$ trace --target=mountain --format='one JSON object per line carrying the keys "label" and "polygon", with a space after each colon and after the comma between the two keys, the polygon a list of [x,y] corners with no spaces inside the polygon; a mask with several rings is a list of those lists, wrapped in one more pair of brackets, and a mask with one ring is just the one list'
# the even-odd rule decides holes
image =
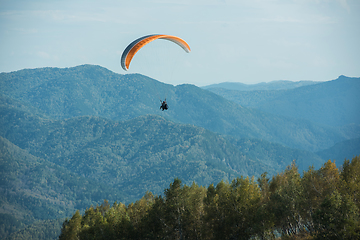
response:
{"label": "mountain", "polygon": [[123,192],[106,184],[97,182],[91,179],[80,176],[69,171],[62,167],[42,158],[37,157],[20,148],[2,137],[0,137],[0,225],[0,234],[1,238],[25,227],[29,224],[39,221],[43,222],[42,225],[48,220],[63,219],[73,214],[76,209],[84,209],[91,205],[96,205],[105,198],[110,199],[125,198]]}
{"label": "mountain", "polygon": [[[122,191],[110,188],[105,184],[98,182],[72,172],[63,167],[48,160],[34,156],[27,151],[20,148],[6,139],[0,137],[1,163],[1,188],[3,192],[3,200],[7,203],[8,207],[4,213],[16,215],[20,214],[20,219],[29,220],[24,216],[34,216],[35,219],[48,219],[49,214],[56,217],[65,217],[76,208],[83,208],[92,204],[102,201],[105,197],[109,199],[127,199],[124,195]],[[42,209],[37,209],[40,205]],[[31,214],[27,214],[34,210]]]}
{"label": "mountain", "polygon": [[[35,108],[42,113],[54,119],[63,119],[87,115],[100,117],[120,121],[128,120],[146,114],[160,115],[171,121],[199,126],[214,132],[230,135],[240,138],[255,138],[282,144],[289,147],[312,151],[316,151],[330,147],[338,142],[349,139],[348,133],[336,128],[320,125],[275,114],[270,114],[260,110],[246,108],[206,90],[188,84],[175,86],[165,84],[138,74],[128,75],[120,75],[98,66],[85,65],[77,67],[61,69],[55,68],[30,69],[9,73],[1,73],[0,78],[0,88],[2,94],[22,102]],[[159,112],[159,100],[161,96],[167,97],[170,108],[167,112]],[[360,136],[360,130],[354,132]]]}
{"label": "mountain", "polygon": [[[253,139],[238,139],[217,134],[196,126],[171,122],[162,117],[154,115],[146,115],[122,122],[91,116],[86,116],[60,120],[40,117],[38,112],[29,111],[25,105],[6,97],[0,104],[0,127],[1,202],[0,213],[5,220],[3,233],[11,233],[10,229],[22,229],[27,225],[39,220],[44,222],[36,225],[53,224],[44,221],[51,219],[62,219],[70,215],[77,209],[83,210],[91,205],[98,205],[105,199],[127,203],[139,199],[147,190],[159,195],[173,178],[178,177],[188,184],[194,181],[206,186],[224,180],[230,180],[238,176],[258,176],[265,171],[272,175],[279,171],[296,159],[300,169],[307,168],[309,163],[320,165],[322,160],[316,155],[312,156],[304,151],[287,148],[281,145]],[[22,235],[21,231],[32,232],[30,225],[13,236]]]}
{"label": "mountain", "polygon": [[266,83],[265,82],[254,84],[246,84],[238,82],[226,82],[215,84],[213,84],[202,87],[203,89],[207,89],[212,91],[212,89],[219,89],[217,88],[231,90],[244,91],[265,90],[282,90],[291,89],[303,86],[311,85],[319,83],[320,82],[310,81],[298,81],[296,82],[284,80],[279,80],[277,81],[273,81]]}
{"label": "mountain", "polygon": [[312,166],[316,169],[320,168],[326,158],[322,158],[314,153],[302,150],[289,148],[283,146],[279,144],[268,142],[263,140],[253,139],[236,139],[230,137],[229,139],[241,152],[244,155],[251,159],[259,161],[262,164],[269,166],[268,169],[274,168],[275,169],[283,169],[289,166],[290,161],[295,161],[296,165],[298,166],[299,172],[307,171],[310,166]]}
{"label": "mountain", "polygon": [[[57,165],[79,176],[92,179],[100,183],[110,184],[121,188],[125,196],[140,196],[147,190],[157,193],[163,189],[168,180],[175,176],[204,185],[242,175],[247,176],[258,176],[265,171],[274,174],[279,168],[291,163],[293,157],[289,157],[285,163],[274,166],[246,157],[243,150],[239,149],[239,144],[234,145],[230,140],[217,134],[193,125],[175,123],[155,115],[147,115],[123,122],[119,122],[101,118],[87,116],[61,120],[53,120],[40,118],[30,113],[2,105],[0,109],[3,114],[0,122],[2,126],[0,134],[15,145],[32,155]],[[277,148],[284,148],[280,144]]]}
{"label": "mountain", "polygon": [[77,67],[61,69],[56,68],[27,69],[9,73],[0,73],[0,88],[1,93],[30,105],[38,109],[50,117],[56,119],[62,119],[86,115],[99,116],[110,119],[119,120],[127,120],[145,114],[153,114],[158,108],[158,96],[157,91],[166,92],[162,89],[167,89],[172,86],[166,85],[138,74],[130,75],[124,75],[116,74],[104,68],[98,66],[85,65]]}
{"label": "mountain", "polygon": [[[272,114],[242,106],[207,90],[188,84],[172,86],[138,74],[120,75],[98,66],[84,65],[79,67],[61,69],[55,68],[27,69],[15,72],[0,74],[0,220],[0,234],[14,238],[36,232],[43,226],[52,231],[47,238],[55,237],[59,220],[69,216],[77,209],[83,210],[89,206],[99,204],[106,198],[109,202],[120,201],[127,204],[140,198],[147,190],[159,195],[175,177],[182,179],[184,183],[190,185],[193,181],[206,186],[240,176],[258,176],[266,171],[271,176],[282,170],[294,160],[302,172],[312,165],[317,169],[325,160],[314,152],[332,147],[339,142],[360,137],[359,125],[351,124],[340,127],[324,126],[307,121]],[[159,98],[166,97],[171,108],[167,111],[159,111]]]}
{"label": "mountain", "polygon": [[[271,176],[297,157],[300,168],[304,166],[303,160],[314,162],[319,159],[303,158],[307,155],[298,150],[284,149],[282,145],[275,146],[267,142],[259,143],[249,139],[235,142],[234,139],[227,139],[199,127],[174,123],[157,116],[148,115],[124,122],[116,122],[96,117],[82,117],[64,120],[46,120],[14,110],[14,115],[20,120],[16,121],[11,120],[14,124],[3,125],[3,130],[11,129],[2,133],[21,146],[21,148],[0,136],[1,166],[1,175],[2,179],[0,189],[2,189],[1,214],[4,219],[11,219],[11,215],[16,217],[13,221],[20,221],[16,229],[21,229],[26,225],[37,220],[45,221],[40,226],[44,225],[47,219],[57,219],[69,216],[77,209],[83,210],[91,205],[97,205],[107,198],[110,202],[119,201],[126,203],[137,200],[148,190],[160,195],[162,188],[176,176],[182,178],[188,185],[193,181],[206,185],[224,180],[230,180],[238,176],[258,176],[266,170]],[[22,231],[29,232],[34,227],[28,227]],[[28,129],[29,124],[35,129]]]}
{"label": "mountain", "polygon": [[[133,195],[138,196],[148,190],[159,192],[155,189],[162,190],[161,182],[167,183],[169,178],[177,176],[204,184],[208,184],[242,175],[258,175],[265,170],[259,163],[240,155],[239,151],[223,137],[202,128],[191,125],[177,124],[155,115],[147,115],[123,122],[118,122],[98,117],[80,117],[63,120],[56,120],[44,119],[8,105],[1,105],[1,124],[0,135],[30,154],[39,158],[44,159],[64,168],[75,174],[121,187],[123,193],[129,192]],[[140,181],[147,184],[143,186],[139,185]],[[130,187],[131,182],[137,186]]]}
{"label": "mountain", "polygon": [[61,219],[51,220],[46,220],[36,221],[33,223],[15,232],[13,232],[6,237],[5,240],[55,240],[59,239],[59,236],[61,232],[61,228],[65,220],[66,219],[59,218]]}
{"label": "mountain", "polygon": [[354,138],[356,139],[345,140],[347,141],[340,142],[336,144],[330,148],[317,152],[316,154],[325,160],[328,159],[335,159],[340,162],[343,162],[344,159],[351,159],[354,157],[359,155],[360,149],[360,138]]}
{"label": "mountain", "polygon": [[208,90],[246,107],[250,107],[256,109],[272,114],[285,116],[298,119],[305,119],[322,125],[337,126],[341,126],[354,123],[360,124],[360,100],[357,93],[360,88],[360,78],[353,78],[341,76],[338,79],[286,90],[275,90],[241,91],[222,89],[216,89],[212,88]]}

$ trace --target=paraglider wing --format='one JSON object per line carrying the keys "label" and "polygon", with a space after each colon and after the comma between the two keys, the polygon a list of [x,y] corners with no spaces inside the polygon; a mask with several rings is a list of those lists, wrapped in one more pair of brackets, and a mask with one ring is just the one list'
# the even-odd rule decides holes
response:
{"label": "paraglider wing", "polygon": [[158,39],[165,39],[173,42],[177,44],[181,47],[187,52],[190,52],[190,48],[188,44],[182,39],[178,37],[169,35],[155,34],[153,35],[148,35],[137,39],[128,45],[124,51],[121,58],[121,64],[122,68],[126,71],[128,70],[132,59],[134,56],[142,47],[151,42]]}

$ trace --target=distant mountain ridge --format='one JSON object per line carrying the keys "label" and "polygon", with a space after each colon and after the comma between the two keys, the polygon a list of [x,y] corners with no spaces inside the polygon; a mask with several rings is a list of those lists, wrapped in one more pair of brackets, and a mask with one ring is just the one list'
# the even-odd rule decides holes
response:
{"label": "distant mountain ridge", "polygon": [[351,159],[354,157],[359,155],[360,149],[360,138],[354,138],[356,139],[352,139],[337,143],[332,147],[328,149],[323,150],[316,153],[319,156],[323,159],[335,159],[341,162],[345,159]]}
{"label": "distant mountain ridge", "polygon": [[273,114],[285,116],[298,119],[305,119],[322,125],[339,126],[350,124],[360,124],[360,100],[358,96],[358,89],[360,89],[360,78],[352,78],[341,75],[338,79],[306,86],[299,87],[294,89],[282,90],[274,91],[276,90],[267,91],[263,90],[255,91],[241,91],[211,88],[209,90],[227,99],[246,107],[249,107]]}
{"label": "distant mountain ridge", "polygon": [[238,82],[222,82],[224,83],[213,84],[202,87],[204,89],[208,89],[218,88],[231,90],[244,91],[265,90],[284,90],[291,89],[303,86],[311,85],[316,84],[321,82],[311,81],[299,81],[293,82],[295,81],[281,80],[276,80],[278,81],[265,82],[254,84],[246,84]]}

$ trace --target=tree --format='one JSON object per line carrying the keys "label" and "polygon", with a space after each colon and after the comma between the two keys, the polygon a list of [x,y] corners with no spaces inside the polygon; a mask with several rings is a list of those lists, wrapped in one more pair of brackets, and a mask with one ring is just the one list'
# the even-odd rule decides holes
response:
{"label": "tree", "polygon": [[267,177],[267,172],[264,172],[258,179],[258,183],[261,193],[261,200],[255,214],[254,227],[256,234],[260,239],[269,239],[274,238],[274,234],[273,234],[272,230],[274,226],[274,220],[275,216],[274,215],[270,210],[269,203],[270,205],[270,178]]}
{"label": "tree", "polygon": [[155,200],[154,195],[150,192],[146,192],[144,196],[133,204],[134,203],[129,204],[126,211],[128,216],[131,223],[132,232],[130,237],[135,239],[138,238],[144,238],[145,235],[148,230],[148,227],[145,220],[149,212],[153,205]]}
{"label": "tree", "polygon": [[184,230],[182,214],[183,216],[185,209],[183,191],[181,184],[181,179],[176,178],[169,188],[164,191],[165,195],[165,204],[164,208],[165,212],[165,231],[167,236],[173,239],[183,239]]}
{"label": "tree", "polygon": [[331,195],[334,191],[338,189],[340,185],[340,178],[339,171],[334,162],[328,160],[319,170],[314,170],[313,166],[306,172],[304,172],[304,175],[301,181],[301,184],[304,190],[301,199],[300,208],[299,208],[301,216],[303,220],[304,228],[313,235],[315,230],[314,222],[313,218],[315,213],[320,207],[326,197]]}
{"label": "tree", "polygon": [[183,219],[184,239],[203,239],[203,227],[204,223],[203,220],[204,210],[204,199],[206,195],[206,188],[197,186],[194,181],[193,184],[189,187],[185,185],[183,188],[184,205],[185,207],[183,215]]}
{"label": "tree", "polygon": [[81,228],[81,220],[82,218],[79,211],[77,210],[70,220],[68,220],[66,219],[62,227],[61,233],[59,237],[59,240],[75,240],[79,239],[79,235]]}
{"label": "tree", "polygon": [[341,174],[341,179],[344,181],[342,185],[343,187],[343,192],[345,192],[349,194],[352,198],[355,204],[357,205],[358,209],[360,209],[360,157],[358,156],[357,156],[353,158],[351,162],[349,160],[345,160],[342,169],[340,176]]}
{"label": "tree", "polygon": [[289,166],[288,166],[284,172],[273,177],[270,183],[270,194],[269,211],[273,213],[274,219],[274,228],[278,231],[284,235],[290,236],[298,233],[303,230],[303,225],[301,216],[300,211],[300,199],[304,191],[301,185],[301,177],[299,173],[298,174],[298,169],[294,162]]}
{"label": "tree", "polygon": [[227,235],[230,231],[230,224],[228,218],[231,212],[230,208],[227,205],[229,202],[230,187],[229,183],[225,183],[224,181],[220,181],[215,188],[213,184],[208,187],[208,192],[206,198],[204,199],[205,207],[205,214],[204,218],[207,223],[206,234],[209,239],[221,239],[219,238],[227,239],[229,235]]}
{"label": "tree", "polygon": [[360,239],[359,198],[359,188],[360,162],[358,156],[351,162],[346,160],[340,172],[333,161],[327,161],[320,169],[316,170],[312,167],[301,176],[294,162],[283,171],[270,179],[264,172],[255,183],[254,178],[244,177],[234,179],[231,183],[222,181],[215,186],[211,184],[207,189],[199,186],[194,182],[191,186],[183,185],[177,177],[164,192],[164,196],[155,196],[149,191],[139,200],[126,206],[121,203],[115,203],[111,207],[106,200],[100,206],[88,208],[82,217],[78,210],[70,220],[66,220],[63,225],[60,239],[202,239],[274,239],[277,233],[281,234],[283,239]]}
{"label": "tree", "polygon": [[157,196],[156,198],[155,196],[154,202],[149,210],[148,214],[146,215],[142,221],[144,226],[146,226],[143,228],[147,230],[142,233],[142,239],[166,239],[166,235],[165,231],[166,227],[165,218],[165,201],[161,196]]}
{"label": "tree", "polygon": [[104,214],[105,217],[107,222],[107,226],[106,231],[108,231],[109,239],[128,239],[128,237],[132,234],[133,230],[130,218],[127,212],[127,208],[124,204],[115,202],[111,208]]}
{"label": "tree", "polygon": [[339,191],[335,190],[330,196],[326,196],[319,208],[314,215],[315,235],[314,233],[316,239],[359,239],[360,235],[359,231],[359,212],[357,207],[350,197],[347,195],[342,195]]}
{"label": "tree", "polygon": [[222,182],[217,185],[215,189],[213,185],[209,185],[207,196],[204,201],[205,205],[205,218],[209,229],[212,229],[208,237],[216,239],[248,239],[261,231],[256,227],[257,213],[257,209],[259,208],[261,201],[261,194],[258,186],[253,179],[245,178],[241,177],[233,180],[231,184]]}

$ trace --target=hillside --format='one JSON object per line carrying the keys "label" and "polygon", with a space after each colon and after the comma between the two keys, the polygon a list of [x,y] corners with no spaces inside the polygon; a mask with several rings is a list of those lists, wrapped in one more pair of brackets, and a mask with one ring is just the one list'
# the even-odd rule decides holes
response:
{"label": "hillside", "polygon": [[101,203],[104,198],[111,202],[118,201],[127,203],[140,197],[148,190],[158,195],[174,177],[181,177],[187,185],[196,181],[206,186],[210,184],[240,176],[257,176],[266,171],[271,175],[276,173],[296,159],[300,169],[307,168],[309,161],[318,167],[319,158],[303,151],[287,148],[281,145],[252,139],[237,140],[231,137],[222,136],[192,125],[175,123],[155,115],[147,115],[123,122],[119,122],[101,118],[87,116],[61,120],[53,120],[35,115],[19,102],[6,98],[0,106],[1,116],[0,120],[1,152],[1,182],[2,198],[0,207],[3,218],[8,220],[4,232],[11,233],[10,229],[20,229],[36,220],[40,220],[64,218],[78,209]]}
{"label": "hillside", "polygon": [[0,74],[0,88],[1,93],[36,108],[52,118],[57,119],[63,119],[86,115],[99,116],[110,119],[117,120],[127,120],[145,114],[153,114],[158,109],[159,97],[157,91],[165,92],[170,86],[137,74],[131,75],[119,75],[99,66],[83,65],[72,68],[51,68],[29,69],[21,70],[16,72]]}
{"label": "hillside", "polygon": [[[209,91],[187,84],[176,86],[168,85],[138,74],[120,75],[98,66],[84,65],[79,67],[61,69],[57,68],[28,69],[10,73],[0,73],[0,158],[1,172],[0,233],[8,235],[20,228],[25,235],[46,225],[56,234],[59,220],[69,216],[77,209],[83,210],[89,206],[99,204],[105,199],[126,203],[140,198],[147,190],[159,195],[176,176],[190,186],[193,181],[204,186],[242,176],[259,176],[266,171],[271,176],[284,169],[295,159],[301,173],[312,165],[317,169],[324,163],[324,152],[313,152],[325,149],[346,149],[341,155],[358,151],[356,140],[348,149],[335,143],[360,137],[360,129],[357,124],[335,127],[324,126],[307,121],[282,116],[244,107]],[[159,111],[159,98],[166,97],[171,108],[167,111]],[[13,237],[22,235],[20,230]]]}
{"label": "hillside", "polygon": [[[13,98],[33,107],[42,113],[54,119],[63,119],[81,116],[97,116],[118,121],[128,120],[146,114],[160,115],[175,122],[195,125],[218,133],[230,135],[240,138],[255,138],[278,143],[289,147],[312,151],[316,151],[328,148],[338,142],[353,138],[348,136],[349,133],[335,128],[322,126],[301,120],[284,117],[279,114],[269,114],[262,111],[245,108],[208,91],[192,85],[184,85],[174,86],[165,84],[138,74],[128,75],[120,75],[98,66],[85,65],[77,67],[63,69],[51,68],[24,70],[11,73],[1,73],[0,78],[0,89],[5,96]],[[170,107],[167,112],[159,112],[159,99],[166,96]],[[360,136],[359,128],[355,133]]]}
{"label": "hillside", "polygon": [[35,156],[20,148],[2,137],[0,137],[0,207],[1,225],[0,232],[0,236],[5,236],[35,221],[61,218],[63,219],[71,214],[77,209],[84,209],[91,205],[95,205],[100,202],[105,198],[110,199],[127,199],[122,191],[112,188],[108,185],[75,174],[51,162]]}
{"label": "hillside", "polygon": [[352,78],[341,76],[338,79],[326,82],[319,83],[312,85],[304,86],[293,89],[283,90],[278,90],[238,91],[234,90],[209,88],[209,90],[239,104],[243,106],[254,108],[268,113],[290,117],[298,119],[305,119],[322,125],[341,126],[354,123],[359,124],[360,120],[360,101],[358,97],[358,89],[360,89],[360,78]]}
{"label": "hillside", "polygon": [[[117,122],[97,117],[81,117],[64,120],[52,120],[40,118],[28,112],[17,109],[11,106],[1,105],[0,109],[2,113],[0,121],[2,127],[0,131],[1,136],[35,156],[52,162],[63,167],[76,174],[112,184],[126,185],[131,193],[136,195],[143,194],[144,187],[139,189],[134,192],[135,188],[129,186],[129,180],[139,185],[139,181],[147,182],[147,190],[152,183],[151,178],[155,177],[154,187],[158,188],[162,178],[168,179],[176,176],[180,176],[191,181],[196,178],[202,185],[240,175],[258,175],[263,171],[264,167],[240,154],[238,150],[224,138],[207,130],[190,125],[178,124],[168,121],[161,117],[152,115],[147,115],[123,122]],[[156,189],[150,188],[154,193]]]}
{"label": "hillside", "polygon": [[324,160],[329,159],[335,159],[340,162],[341,162],[345,159],[351,159],[354,157],[359,155],[360,149],[360,138],[355,138],[357,139],[352,139],[337,143],[332,147],[328,149],[323,150],[316,153],[319,156]]}
{"label": "hillside", "polygon": [[[278,144],[256,139],[235,139],[230,137],[230,141],[241,151],[241,153],[251,159],[257,160],[263,164],[270,166],[275,169],[283,169],[290,165],[290,161],[294,160],[300,172],[307,171],[310,166],[312,166],[316,169],[320,168],[327,158],[322,158],[318,155],[314,153],[306,151],[295,149],[288,148]],[[356,152],[357,151],[353,148],[349,148],[346,150]]]}

